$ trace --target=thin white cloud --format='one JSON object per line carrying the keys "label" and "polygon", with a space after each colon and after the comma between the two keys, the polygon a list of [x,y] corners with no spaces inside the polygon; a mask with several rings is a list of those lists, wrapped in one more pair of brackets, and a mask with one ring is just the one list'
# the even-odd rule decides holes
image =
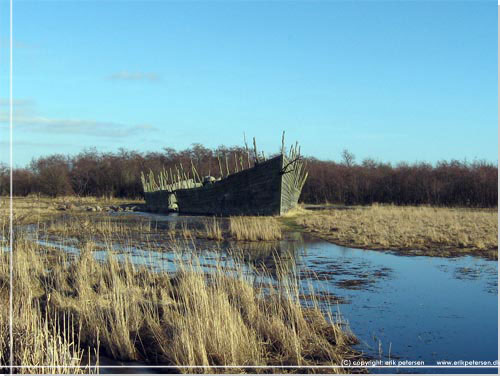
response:
{"label": "thin white cloud", "polygon": [[[54,143],[38,142],[19,140],[14,140],[13,144],[14,148],[21,147],[30,148],[43,146],[44,147],[59,147],[57,148],[72,146],[67,143]],[[6,147],[10,145],[10,143],[6,141],[1,141],[0,144],[2,147]]]}
{"label": "thin white cloud", "polygon": [[116,81],[141,81],[158,82],[162,80],[159,74],[152,72],[138,72],[120,71],[122,72],[115,73],[109,76],[108,79]]}
{"label": "thin white cloud", "polygon": [[[13,99],[13,106],[16,107],[21,107],[32,106],[34,105],[34,101],[30,99]],[[8,107],[10,104],[9,98],[0,98],[0,107]]]}
{"label": "thin white cloud", "polygon": [[[26,130],[32,132],[59,135],[83,135],[96,137],[115,138],[122,138],[158,131],[154,126],[147,124],[128,125],[112,122],[83,119],[65,119],[51,118],[39,116],[26,116],[14,114],[13,122],[14,128]],[[0,123],[7,125],[9,121],[8,113],[2,112],[0,115]]]}
{"label": "thin white cloud", "polygon": [[[153,126],[148,124],[140,124],[130,125],[113,122],[87,119],[57,118],[42,116],[36,108],[36,104],[34,100],[27,98],[15,98],[13,103],[14,107],[13,122],[14,128],[18,130],[25,130],[30,132],[59,135],[77,135],[110,138],[122,138],[130,136],[137,136],[147,134],[158,130]],[[7,108],[9,105],[9,99],[5,98],[0,98],[0,125],[7,127],[9,123],[9,115]]]}

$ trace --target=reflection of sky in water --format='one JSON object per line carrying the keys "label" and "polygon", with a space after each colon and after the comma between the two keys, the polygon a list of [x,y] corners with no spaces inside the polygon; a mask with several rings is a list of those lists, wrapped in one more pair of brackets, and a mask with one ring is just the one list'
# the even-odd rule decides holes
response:
{"label": "reflection of sky in water", "polygon": [[[451,259],[419,256],[419,257],[398,256],[393,254],[345,248],[323,242],[308,243],[305,265],[320,258],[322,265],[314,264],[317,269],[327,270],[346,263],[367,264],[372,268],[387,267],[391,270],[388,277],[377,279],[372,288],[356,290],[341,289],[331,283],[327,287],[339,295],[347,298],[352,303],[341,305],[341,311],[348,320],[354,333],[377,353],[380,340],[383,352],[386,356],[391,347],[391,357],[431,362],[448,359],[457,360],[492,360],[497,358],[498,350],[498,320],[497,281],[498,269],[496,261],[489,261],[468,256]],[[474,270],[474,278],[461,278],[463,270]]]}
{"label": "reflection of sky in water", "polygon": [[[296,241],[283,241],[267,246],[267,252],[259,252],[255,244],[243,244],[242,249],[254,266],[261,263],[272,267],[274,260],[269,250],[277,248],[282,259],[296,267],[305,288],[312,283],[316,291],[328,294],[322,304],[335,312],[339,309],[360,341],[359,349],[378,358],[380,352],[395,359],[424,360],[431,366],[437,360],[495,360],[498,353],[498,289],[497,285],[498,271],[497,262],[472,257],[450,258],[400,256],[391,253],[353,249],[307,238],[305,242],[298,245]],[[151,251],[118,244],[114,247],[122,261],[127,254],[132,262],[160,270],[174,271],[175,254]],[[225,243],[217,246],[218,251],[208,251],[217,243],[201,240],[196,246],[196,252],[204,269],[209,272],[218,261],[229,266],[233,265],[232,258],[220,250],[236,245]],[[70,253],[79,251],[74,247],[75,238],[58,245]],[[107,257],[107,251],[94,251],[95,258],[103,260]],[[182,258],[190,259],[193,253],[188,251],[182,254]],[[334,304],[333,296],[348,304]],[[471,370],[453,368],[453,372],[466,372]],[[43,245],[55,245],[51,242],[39,241]],[[420,372],[435,371],[419,369]]]}

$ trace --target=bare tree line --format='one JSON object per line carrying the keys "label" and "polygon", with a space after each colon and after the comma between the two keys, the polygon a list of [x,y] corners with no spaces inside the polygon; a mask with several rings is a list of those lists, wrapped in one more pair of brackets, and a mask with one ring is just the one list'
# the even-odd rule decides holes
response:
{"label": "bare tree line", "polygon": [[[309,177],[303,189],[300,201],[308,203],[335,203],[350,204],[391,203],[400,205],[421,204],[452,206],[496,207],[498,202],[498,168],[495,164],[483,161],[468,162],[455,160],[438,162],[434,165],[426,163],[401,163],[394,165],[369,159],[357,163],[354,155],[344,149],[341,161],[325,161],[314,158],[306,158]],[[157,172],[163,169],[175,168],[180,163],[186,166],[194,165],[200,174],[218,177],[221,173],[220,160],[229,166],[238,166],[244,158],[248,158],[248,150],[244,148],[220,146],[216,149],[209,149],[199,144],[194,144],[189,148],[178,151],[167,147],[161,152],[142,153],[123,149],[115,153],[100,153],[95,149],[88,149],[75,156],[56,154],[35,159],[25,168],[17,168],[13,170],[14,195],[21,196],[36,194],[51,196],[73,195],[86,196],[106,196],[136,198],[142,196],[141,172]],[[0,194],[9,195],[9,171],[7,165],[0,165]]]}

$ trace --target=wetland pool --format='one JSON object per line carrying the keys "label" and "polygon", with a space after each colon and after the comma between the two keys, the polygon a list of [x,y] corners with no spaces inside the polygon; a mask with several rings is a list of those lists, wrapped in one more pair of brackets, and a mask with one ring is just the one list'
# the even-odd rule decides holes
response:
{"label": "wetland pool", "polygon": [[[248,273],[258,273],[260,264],[272,271],[278,261],[295,270],[304,293],[303,303],[307,305],[307,292],[312,285],[323,309],[336,313],[340,312],[360,342],[355,347],[373,359],[423,361],[426,366],[435,366],[438,361],[468,361],[473,360],[495,361],[498,356],[498,262],[470,256],[451,258],[420,256],[403,256],[396,253],[357,249],[340,246],[300,233],[287,233],[282,241],[274,242],[219,242],[197,239],[192,242],[192,249],[182,253],[182,257],[190,257],[190,252],[196,252],[203,269],[209,272],[217,262],[234,263],[230,250],[238,247],[248,264]],[[147,244],[154,244],[154,237],[148,243],[116,244],[114,250],[120,258],[129,257],[132,262],[160,270],[175,271],[175,254],[147,248]],[[497,373],[497,368],[482,369],[410,368],[371,368],[369,372],[384,373],[404,372],[433,373]],[[196,223],[201,217],[168,216],[134,213],[136,216],[148,218],[156,223],[158,229],[169,229],[182,222]],[[70,253],[78,252],[78,240],[69,238],[62,240],[48,238],[37,242],[46,246],[57,246]],[[94,251],[95,258],[106,259],[107,251]],[[261,278],[275,278],[273,272]]]}

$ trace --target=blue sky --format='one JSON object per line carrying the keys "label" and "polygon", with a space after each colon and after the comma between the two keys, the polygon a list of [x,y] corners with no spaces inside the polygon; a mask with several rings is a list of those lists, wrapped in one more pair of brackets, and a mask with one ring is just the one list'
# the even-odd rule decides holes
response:
{"label": "blue sky", "polygon": [[[28,1],[14,0],[14,161],[20,167],[35,157],[56,152],[73,154],[93,145],[103,151],[115,151],[122,147],[142,151],[159,151],[164,147],[185,148],[195,142],[210,146],[243,144],[243,135],[256,136],[259,146],[268,152],[276,152],[280,146],[282,129],[286,131],[289,142],[300,141],[303,154],[323,159],[339,160],[342,149],[347,148],[355,154],[358,161],[368,157],[381,161],[435,161],[445,159],[484,159],[495,162],[498,158],[497,57],[497,2],[330,2],[313,1],[277,2],[57,1]],[[8,161],[8,14],[8,0],[1,0],[0,8],[0,161]]]}

